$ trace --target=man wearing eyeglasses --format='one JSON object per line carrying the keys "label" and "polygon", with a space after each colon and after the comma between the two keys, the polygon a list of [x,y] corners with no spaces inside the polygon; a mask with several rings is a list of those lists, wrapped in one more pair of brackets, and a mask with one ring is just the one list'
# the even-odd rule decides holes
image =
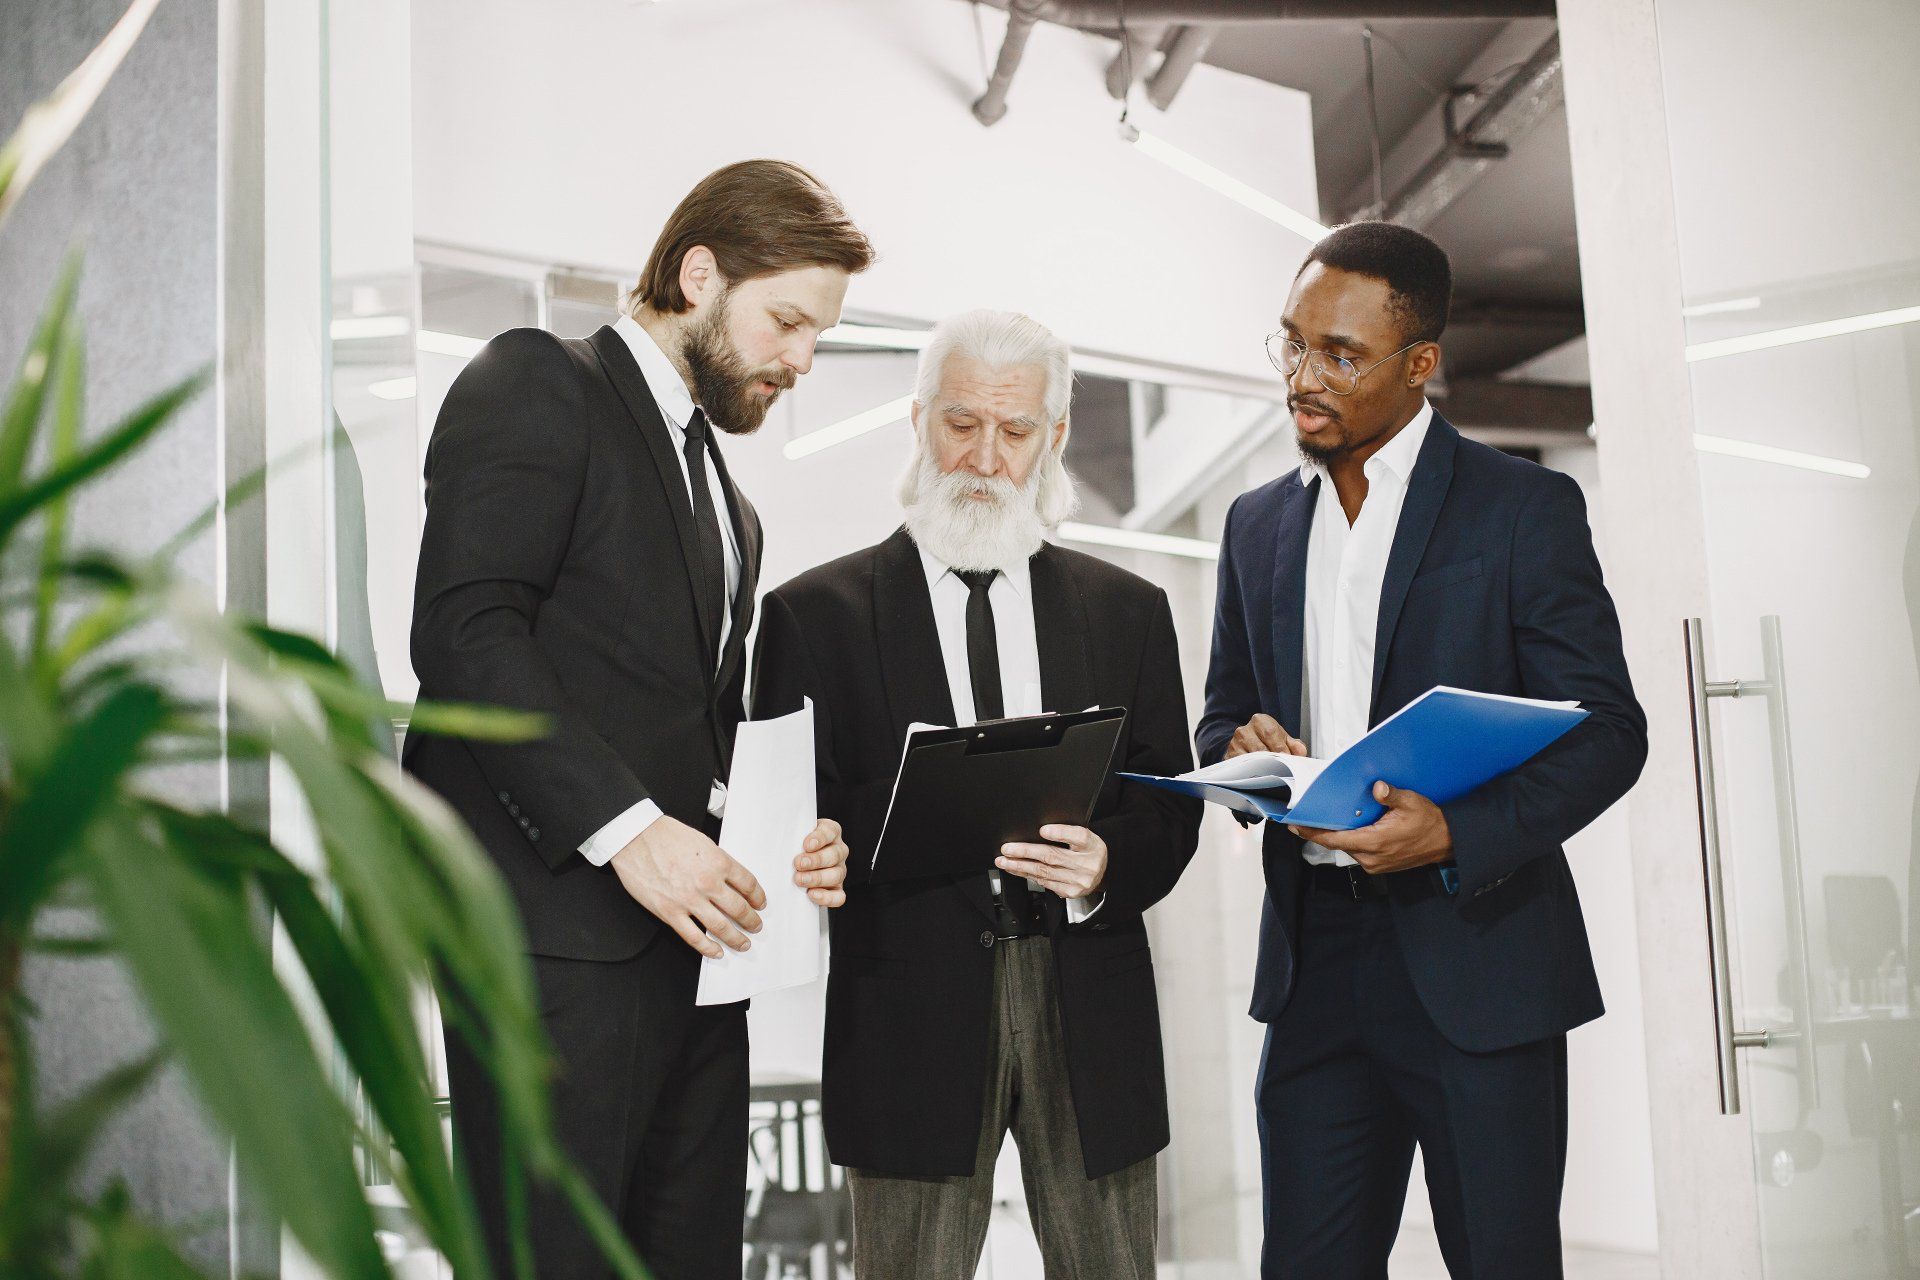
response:
{"label": "man wearing eyeglasses", "polygon": [[1421,1148],[1440,1246],[1452,1277],[1559,1277],[1558,1211],[1566,1144],[1566,1031],[1602,1014],[1601,998],[1563,843],[1627,792],[1646,758],[1645,719],[1635,699],[1577,485],[1567,477],[1463,438],[1426,400],[1451,299],[1447,256],[1420,233],[1386,223],[1355,223],[1321,239],[1298,274],[1268,353],[1287,381],[1303,464],[1235,501],[1223,539],[1207,703],[1195,738],[1203,764],[1258,749],[1330,758],[1434,685],[1581,703],[1590,717],[1524,766],[1445,806],[1380,779],[1374,792],[1388,810],[1373,826],[1341,833],[1269,825],[1264,835],[1265,901],[1251,1013],[1269,1026],[1257,1089],[1266,1209],[1262,1278],[1384,1279],[1416,1146]]}

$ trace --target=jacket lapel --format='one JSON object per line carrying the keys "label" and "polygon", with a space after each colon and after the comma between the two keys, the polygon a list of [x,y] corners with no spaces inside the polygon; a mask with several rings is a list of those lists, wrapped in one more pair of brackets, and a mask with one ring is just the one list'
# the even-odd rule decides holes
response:
{"label": "jacket lapel", "polygon": [[874,581],[875,625],[890,727],[895,742],[902,742],[910,725],[917,721],[945,726],[954,724],[955,714],[920,552],[903,528],[881,545],[877,556]]}
{"label": "jacket lapel", "polygon": [[743,660],[746,638],[752,626],[762,545],[761,527],[756,513],[732,480],[722,454],[715,441],[710,446],[741,561],[738,586],[730,605],[731,622],[725,651],[721,658],[717,680],[717,687],[725,690]]}
{"label": "jacket lapel", "polygon": [[1030,582],[1041,679],[1042,710],[1063,713],[1079,712],[1091,704],[1093,696],[1088,657],[1088,628],[1084,603],[1076,583],[1066,571],[1064,552],[1048,543],[1030,561]]}
{"label": "jacket lapel", "polygon": [[1274,574],[1272,598],[1273,656],[1281,725],[1294,735],[1301,731],[1301,697],[1304,675],[1304,614],[1308,549],[1315,511],[1324,482],[1305,483],[1298,472],[1280,491],[1280,509],[1273,537]]}
{"label": "jacket lapel", "polygon": [[1382,583],[1376,632],[1370,701],[1369,723],[1376,719],[1381,685],[1399,615],[1449,490],[1459,433],[1437,413],[1433,416],[1410,479]]}
{"label": "jacket lapel", "polygon": [[[681,462],[667,427],[641,371],[626,343],[611,326],[603,326],[588,339],[607,378],[625,405],[655,461],[658,477],[672,517],[681,552],[690,609],[699,621],[707,660],[704,664],[710,684],[714,679],[716,637],[708,625],[695,594],[698,546],[693,514]],[[743,584],[746,558],[743,553]]]}

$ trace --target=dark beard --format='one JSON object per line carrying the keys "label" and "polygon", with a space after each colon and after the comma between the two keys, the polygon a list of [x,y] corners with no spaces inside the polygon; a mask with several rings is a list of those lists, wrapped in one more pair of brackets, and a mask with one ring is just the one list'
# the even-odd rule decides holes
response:
{"label": "dark beard", "polygon": [[693,398],[716,429],[730,434],[747,435],[759,429],[779,390],[770,399],[759,396],[752,389],[764,380],[779,389],[791,388],[796,378],[792,370],[784,367],[768,372],[755,371],[741,358],[726,336],[730,294],[723,293],[706,320],[688,329],[680,350],[691,378]]}
{"label": "dark beard", "polygon": [[1326,467],[1349,451],[1344,442],[1337,442],[1312,440],[1296,432],[1296,445],[1300,455],[1312,462]]}

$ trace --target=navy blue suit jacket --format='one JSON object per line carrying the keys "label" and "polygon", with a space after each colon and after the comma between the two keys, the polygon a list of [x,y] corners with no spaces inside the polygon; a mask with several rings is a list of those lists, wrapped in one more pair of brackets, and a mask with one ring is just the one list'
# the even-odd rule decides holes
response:
{"label": "navy blue suit jacket", "polygon": [[[1603,1013],[1585,927],[1562,844],[1627,792],[1646,756],[1645,718],[1632,692],[1616,614],[1594,554],[1581,491],[1570,478],[1464,438],[1436,413],[1415,465],[1385,571],[1377,628],[1370,723],[1375,725],[1435,685],[1581,703],[1590,717],[1524,766],[1445,806],[1460,878],[1457,893],[1434,893],[1438,876],[1428,868],[1383,877],[1401,947],[1424,1005],[1443,1035],[1463,1050],[1490,1051],[1556,1035]],[[1228,515],[1219,564],[1218,594],[1205,711],[1195,735],[1202,764],[1221,759],[1236,728],[1263,711],[1297,732],[1301,712],[1306,559],[1316,500],[1338,501],[1294,471],[1237,499]],[[1300,841],[1278,823],[1267,823],[1263,852],[1267,888],[1251,1014],[1269,1023],[1282,1012],[1292,991],[1304,864]]]}

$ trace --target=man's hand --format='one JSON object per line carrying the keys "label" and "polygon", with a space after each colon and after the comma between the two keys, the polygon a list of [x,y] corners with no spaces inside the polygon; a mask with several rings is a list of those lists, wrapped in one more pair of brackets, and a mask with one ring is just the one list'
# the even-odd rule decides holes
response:
{"label": "man's hand", "polygon": [[699,831],[663,814],[609,861],[630,897],[673,929],[687,944],[707,957],[718,958],[723,954],[720,941],[738,952],[749,949],[748,933],[759,932],[766,896],[754,875]]}
{"label": "man's hand", "polygon": [[816,904],[830,908],[844,905],[846,897],[843,887],[849,850],[843,839],[840,825],[832,819],[818,819],[814,828],[803,843],[802,853],[795,859],[795,884],[807,890],[809,898]]}
{"label": "man's hand", "polygon": [[1224,757],[1231,758],[1241,754],[1263,751],[1304,756],[1309,755],[1305,742],[1291,736],[1273,717],[1262,713],[1255,715],[1244,725],[1236,729]]}
{"label": "man's hand", "polygon": [[1084,898],[1099,890],[1107,867],[1108,849],[1101,837],[1084,827],[1054,824],[1041,827],[1040,834],[1044,840],[1059,842],[1052,844],[1010,843],[1003,845],[995,865],[1003,872],[1022,876],[1037,882],[1064,899]]}
{"label": "man's hand", "polygon": [[1445,862],[1452,856],[1451,834],[1443,811],[1426,797],[1379,781],[1374,784],[1373,797],[1387,807],[1387,812],[1371,825],[1353,831],[1329,831],[1288,825],[1293,834],[1330,850],[1347,853],[1368,875],[1399,871]]}

